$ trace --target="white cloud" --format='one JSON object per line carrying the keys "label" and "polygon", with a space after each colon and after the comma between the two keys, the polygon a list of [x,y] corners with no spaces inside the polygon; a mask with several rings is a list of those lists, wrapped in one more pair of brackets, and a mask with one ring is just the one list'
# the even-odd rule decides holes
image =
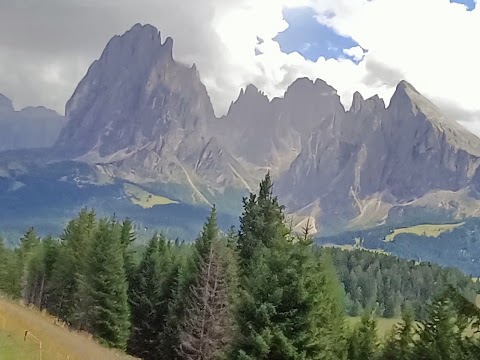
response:
{"label": "white cloud", "polygon": [[348,49],[344,49],[343,52],[344,54],[353,58],[353,60],[357,61],[361,61],[364,57],[365,56],[365,52],[363,48],[359,46],[356,46]]}
{"label": "white cloud", "polygon": [[[97,58],[110,37],[122,33],[137,22],[150,23],[175,40],[174,51],[175,58],[188,64],[196,63],[218,113],[223,113],[238,94],[240,88],[251,82],[271,96],[281,96],[289,84],[298,76],[324,79],[338,90],[346,107],[350,103],[353,92],[358,90],[367,97],[378,93],[388,100],[396,83],[404,77],[427,96],[461,110],[451,114],[472,114],[480,112],[480,103],[476,85],[480,83],[479,50],[475,45],[480,34],[480,7],[468,13],[462,5],[452,4],[447,0],[186,0],[179,1],[165,0],[82,0],[26,0],[22,2],[0,0],[0,33],[10,35],[0,37],[0,91],[13,98],[17,106],[42,104],[61,110],[90,63]],[[318,14],[318,20],[343,35],[352,37],[361,47],[344,50],[346,54],[361,61],[358,65],[347,59],[319,59],[315,62],[305,60],[299,53],[283,54],[273,38],[288,27],[282,16],[284,6],[299,7],[306,5],[313,7]],[[473,124],[473,120],[458,119]],[[265,40],[258,45],[258,38]],[[475,129],[480,126],[468,125]]]}
{"label": "white cloud", "polygon": [[[378,0],[374,1],[362,0],[314,0],[314,6],[319,14],[319,21],[331,27],[341,34],[350,36],[369,52],[365,55],[365,62],[374,62],[391,69],[411,82],[419,91],[441,103],[445,102],[452,103],[467,112],[474,112],[480,110],[480,101],[476,87],[480,80],[480,68],[478,64],[480,49],[474,45],[480,33],[480,7],[469,13],[463,5],[451,3],[447,0]],[[375,74],[375,69],[370,69],[369,75]],[[365,70],[358,66],[359,71]]]}

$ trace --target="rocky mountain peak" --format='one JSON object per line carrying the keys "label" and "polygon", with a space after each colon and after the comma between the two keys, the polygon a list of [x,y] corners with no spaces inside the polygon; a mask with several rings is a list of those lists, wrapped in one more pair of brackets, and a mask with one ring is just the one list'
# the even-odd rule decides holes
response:
{"label": "rocky mountain peak", "polygon": [[356,112],[360,111],[365,100],[364,99],[362,95],[357,91],[356,91],[353,96],[352,104],[350,110],[352,112]]}
{"label": "rocky mountain peak", "polygon": [[403,105],[407,102],[410,102],[414,100],[417,96],[421,96],[420,94],[411,84],[404,80],[402,80],[397,86],[393,95],[390,102],[391,106],[397,104],[395,103],[399,103]]}
{"label": "rocky mountain peak", "polygon": [[258,109],[267,105],[270,101],[266,95],[259,90],[255,85],[249,84],[245,89],[241,88],[238,98],[232,104],[229,109],[228,114],[229,115],[235,114],[237,112],[244,112],[247,106],[254,109]]}
{"label": "rocky mountain peak", "polygon": [[407,119],[411,121],[421,122],[425,121],[429,123],[438,136],[444,137],[448,144],[457,149],[465,151],[470,154],[476,156],[480,156],[479,138],[453,119],[448,118],[436,105],[424,96],[410,84],[405,81],[401,81],[398,85],[389,105],[389,111],[396,115],[395,118],[401,121]]}
{"label": "rocky mountain peak", "polygon": [[384,100],[377,95],[375,95],[367,99],[365,99],[358,91],[354,93],[351,108],[350,106],[349,113],[355,116],[357,115],[362,117],[367,113],[380,112],[386,109]]}
{"label": "rocky mountain peak", "polygon": [[2,94],[0,92],[0,111],[7,112],[13,112],[14,110],[13,104],[11,100]]}
{"label": "rocky mountain peak", "polygon": [[375,108],[378,108],[385,109],[386,107],[384,100],[377,95],[375,95],[367,99],[367,102],[370,102],[374,104]]}
{"label": "rocky mountain peak", "polygon": [[137,24],[123,35],[114,37],[108,44],[98,61],[94,62],[68,102],[66,109],[68,123],[59,138],[55,147],[58,153],[67,154],[68,158],[79,160],[98,166],[111,176],[122,178],[135,183],[164,183],[184,189],[186,198],[209,204],[208,198],[214,193],[223,191],[227,187],[249,182],[247,172],[214,140],[208,126],[216,117],[206,88],[201,81],[196,66],[185,66],[172,58],[173,40],[169,37],[163,42],[159,32],[154,26]]}
{"label": "rocky mountain peak", "polygon": [[52,110],[42,107],[27,107],[19,111],[15,111],[11,100],[0,93],[0,151],[39,148],[45,148],[53,145],[65,123],[64,117]]}
{"label": "rocky mountain peak", "polygon": [[77,156],[93,152],[100,158],[105,158],[123,149],[130,151],[141,148],[150,142],[157,141],[170,132],[187,133],[195,130],[199,133],[204,133],[208,119],[214,116],[213,108],[205,87],[200,81],[196,67],[188,67],[178,63],[172,57],[173,39],[167,38],[163,44],[160,33],[154,26],[137,24],[123,35],[112,38],[98,61],[94,62],[68,102],[66,108],[67,125],[60,136],[56,146],[68,148]]}
{"label": "rocky mountain peak", "polygon": [[304,77],[296,80],[289,86],[286,92],[284,97],[287,98],[293,94],[297,97],[302,96],[307,96],[311,97],[320,96],[328,96],[337,95],[337,91],[329,85],[324,81],[320,79],[313,81],[306,77]]}

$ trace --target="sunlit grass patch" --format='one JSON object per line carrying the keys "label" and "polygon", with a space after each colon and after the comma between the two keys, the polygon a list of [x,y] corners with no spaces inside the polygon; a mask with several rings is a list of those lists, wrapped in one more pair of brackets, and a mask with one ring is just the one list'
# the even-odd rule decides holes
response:
{"label": "sunlit grass patch", "polygon": [[[0,351],[0,360],[35,360],[40,359],[40,342],[41,344],[42,360],[84,360],[89,359],[114,360],[125,360],[133,358],[116,351],[105,348],[94,341],[88,334],[71,331],[54,317],[36,310],[27,308],[5,299],[0,299],[0,344],[4,344]],[[25,331],[29,332],[25,339]]]}
{"label": "sunlit grass patch", "polygon": [[177,203],[177,202],[167,198],[155,195],[144,190],[137,186],[130,184],[125,184],[124,187],[125,194],[128,196],[133,204],[138,205],[145,209],[148,209],[158,205],[164,205],[173,204]]}
{"label": "sunlit grass patch", "polygon": [[466,223],[462,222],[457,224],[426,224],[414,226],[406,228],[401,228],[393,230],[393,232],[385,237],[385,242],[389,242],[394,241],[395,237],[400,234],[409,234],[421,236],[432,237],[437,237],[444,233],[453,231],[454,229],[464,225]]}

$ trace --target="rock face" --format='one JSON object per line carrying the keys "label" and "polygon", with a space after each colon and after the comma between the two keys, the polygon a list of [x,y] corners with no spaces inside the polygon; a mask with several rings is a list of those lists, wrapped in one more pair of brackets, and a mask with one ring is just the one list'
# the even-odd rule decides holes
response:
{"label": "rock face", "polygon": [[271,101],[253,86],[248,86],[223,118],[215,118],[210,99],[196,69],[177,63],[172,56],[173,41],[169,38],[162,42],[159,32],[151,26],[136,25],[128,32],[111,40],[99,60],[93,64],[67,104],[66,113],[68,124],[63,130],[54,149],[70,158],[92,164],[108,175],[144,185],[165,184],[179,186],[189,190],[184,200],[199,203],[216,203],[230,191],[253,190],[268,168],[276,179],[276,191],[291,213],[297,214],[299,219],[313,217],[319,230],[328,233],[344,229],[363,228],[387,222],[392,213],[399,214],[409,207],[445,211],[452,217],[480,215],[480,140],[454,121],[444,117],[439,109],[406,82],[400,83],[387,109],[378,95],[366,100],[356,92],[350,111],[345,110],[335,89],[320,80],[297,79],[282,97]]}
{"label": "rock face", "polygon": [[288,89],[282,99],[277,98],[270,102],[268,98],[251,85],[241,92],[237,101],[233,103],[226,117],[217,120],[211,130],[222,140],[225,147],[236,157],[246,163],[248,167],[258,167],[269,170],[276,176],[287,170],[300,153],[305,139],[311,132],[335,116],[344,116],[344,109],[335,89],[320,80],[313,82],[304,78],[295,81]]}
{"label": "rock face", "polygon": [[244,183],[251,183],[250,175],[236,160],[222,149],[208,130],[208,124],[215,115],[205,87],[201,82],[195,66],[190,68],[175,62],[172,56],[173,41],[169,37],[162,43],[160,32],[152,26],[136,25],[124,35],[114,37],[109,43],[99,60],[93,63],[66,106],[67,125],[62,132],[56,144],[56,148],[76,159],[96,164],[109,174],[138,183],[170,183],[185,186],[189,189],[189,201],[209,203],[209,198],[229,187],[244,187]]}
{"label": "rock face", "polygon": [[64,118],[54,111],[41,107],[28,107],[19,111],[15,111],[10,99],[0,93],[0,151],[36,148],[44,148],[52,146],[55,142],[61,130],[65,124]]}
{"label": "rock face", "polygon": [[[290,209],[294,211],[318,206],[320,211],[317,215],[318,220],[335,228],[347,227],[352,223],[358,226],[363,221],[365,226],[381,223],[386,220],[390,210],[397,206],[408,206],[425,197],[439,191],[454,193],[474,187],[477,181],[474,177],[480,166],[480,140],[455,122],[445,118],[438,108],[421,95],[408,83],[402,82],[398,86],[388,109],[378,97],[366,100],[356,93],[352,107],[340,124],[331,118],[329,126],[322,126],[309,137],[300,155],[292,164],[289,170],[280,176],[279,191],[285,198]],[[436,198],[429,206],[434,209],[443,206]],[[288,190],[297,188],[308,190],[297,192]]]}

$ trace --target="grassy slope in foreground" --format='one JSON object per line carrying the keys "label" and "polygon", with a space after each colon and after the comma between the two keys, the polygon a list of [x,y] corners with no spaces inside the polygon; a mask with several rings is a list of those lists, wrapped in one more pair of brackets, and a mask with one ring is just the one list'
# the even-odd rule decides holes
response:
{"label": "grassy slope in foreground", "polygon": [[54,324],[54,318],[38,311],[29,309],[0,297],[0,360],[20,360],[39,359],[39,346],[33,337],[29,336],[24,343],[24,335],[26,329],[42,343],[42,360],[55,360],[60,359],[81,360],[91,359],[112,360],[134,360],[134,358],[103,347],[92,340],[85,334],[73,332]]}
{"label": "grassy slope in foreground", "polygon": [[4,330],[0,329],[0,360],[12,360],[23,359],[21,360],[40,359],[39,346],[30,342],[31,341],[24,342],[16,337],[13,336]]}

